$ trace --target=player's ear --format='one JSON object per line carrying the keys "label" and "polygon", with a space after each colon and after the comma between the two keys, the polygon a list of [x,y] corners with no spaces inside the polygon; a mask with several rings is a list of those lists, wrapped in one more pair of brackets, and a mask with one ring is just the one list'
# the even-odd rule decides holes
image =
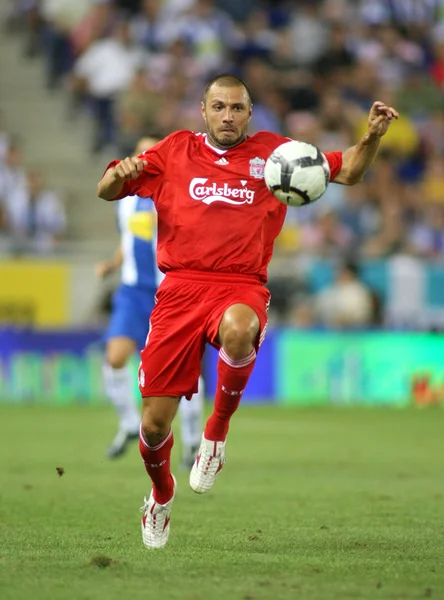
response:
{"label": "player's ear", "polygon": [[201,101],[201,113],[204,120],[205,122],[206,120],[206,114],[205,105],[203,101]]}
{"label": "player's ear", "polygon": [[249,112],[248,121],[250,120],[252,116],[252,112],[253,106],[251,103],[249,107]]}

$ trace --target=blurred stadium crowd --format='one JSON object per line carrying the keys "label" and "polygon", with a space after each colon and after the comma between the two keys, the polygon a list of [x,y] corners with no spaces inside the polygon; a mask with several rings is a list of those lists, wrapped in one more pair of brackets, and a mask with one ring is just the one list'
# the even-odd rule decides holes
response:
{"label": "blurred stadium crowd", "polygon": [[[354,187],[330,186],[322,200],[312,206],[291,210],[277,246],[270,285],[287,318],[301,326],[316,324],[348,326],[378,324],[381,312],[377,296],[361,281],[356,262],[405,255],[435,262],[444,259],[444,0],[113,0],[21,0],[11,3],[7,26],[21,31],[25,56],[44,60],[47,89],[64,88],[69,98],[71,119],[87,112],[94,124],[90,150],[92,154],[127,156],[141,136],[153,133],[165,135],[177,129],[201,130],[200,102],[203,85],[214,74],[230,71],[247,80],[255,102],[250,132],[267,129],[318,145],[323,151],[346,149],[365,131],[368,108],[376,98],[394,106],[402,115],[382,141],[380,155],[364,182]],[[62,205],[35,173],[27,173],[27,198],[7,203],[6,182],[15,146],[1,141],[0,200],[3,204],[3,231],[19,229],[35,239],[39,227],[46,241],[39,245],[49,250],[66,229]],[[341,265],[334,285],[350,293],[328,297],[324,289],[314,301],[301,302],[289,313],[284,299],[304,292],[304,282],[294,278],[290,284],[287,275],[314,258],[337,259]],[[343,316],[333,314],[335,305],[341,306]],[[344,310],[350,296],[354,309]],[[36,204],[36,185],[40,195]]]}
{"label": "blurred stadium crowd", "polygon": [[66,216],[62,199],[59,194],[46,186],[44,176],[38,169],[27,167],[24,160],[22,141],[2,127],[0,122],[0,252],[14,256],[25,254],[47,255],[55,251],[58,243],[63,236],[66,228]]}

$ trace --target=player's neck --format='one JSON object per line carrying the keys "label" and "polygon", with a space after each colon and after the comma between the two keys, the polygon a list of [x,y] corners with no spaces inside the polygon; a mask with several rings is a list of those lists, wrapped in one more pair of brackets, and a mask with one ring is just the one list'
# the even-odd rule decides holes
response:
{"label": "player's neck", "polygon": [[223,154],[229,150],[236,147],[240,144],[245,140],[247,136],[245,135],[235,144],[233,146],[225,147],[218,145],[216,140],[209,136],[208,132],[205,137],[205,141],[206,145],[207,145],[219,154]]}

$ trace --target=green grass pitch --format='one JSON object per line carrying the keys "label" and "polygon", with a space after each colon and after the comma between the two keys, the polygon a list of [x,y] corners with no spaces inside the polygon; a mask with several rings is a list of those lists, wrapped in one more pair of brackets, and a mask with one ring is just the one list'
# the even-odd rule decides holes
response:
{"label": "green grass pitch", "polygon": [[[66,408],[4,407],[0,408],[0,596],[2,600],[345,600],[444,599],[444,410],[402,410],[363,408],[296,409],[269,407],[242,407],[233,420],[227,444],[228,461],[213,490],[205,496],[197,496],[188,488],[187,474],[178,469],[179,442],[174,449],[173,470],[178,477],[178,491],[172,514],[170,541],[164,550],[146,551],[141,542],[139,508],[150,487],[135,444],[119,462],[109,462],[103,453],[114,432],[115,419],[111,408],[70,407]],[[65,469],[62,476],[57,475],[57,466]]]}

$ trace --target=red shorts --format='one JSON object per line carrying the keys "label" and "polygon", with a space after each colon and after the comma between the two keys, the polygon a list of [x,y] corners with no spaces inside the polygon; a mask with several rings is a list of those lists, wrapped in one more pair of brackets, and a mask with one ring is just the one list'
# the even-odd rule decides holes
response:
{"label": "red shorts", "polygon": [[185,396],[189,399],[197,391],[202,359],[207,342],[219,350],[218,333],[220,323],[225,312],[232,305],[238,303],[246,304],[254,310],[260,320],[260,330],[256,343],[257,351],[265,334],[270,293],[255,277],[218,274],[207,274],[190,271],[167,273],[156,294],[156,304],[151,314],[150,327],[146,345],[141,354],[141,362],[139,370],[139,386],[142,397],[155,396]]}

